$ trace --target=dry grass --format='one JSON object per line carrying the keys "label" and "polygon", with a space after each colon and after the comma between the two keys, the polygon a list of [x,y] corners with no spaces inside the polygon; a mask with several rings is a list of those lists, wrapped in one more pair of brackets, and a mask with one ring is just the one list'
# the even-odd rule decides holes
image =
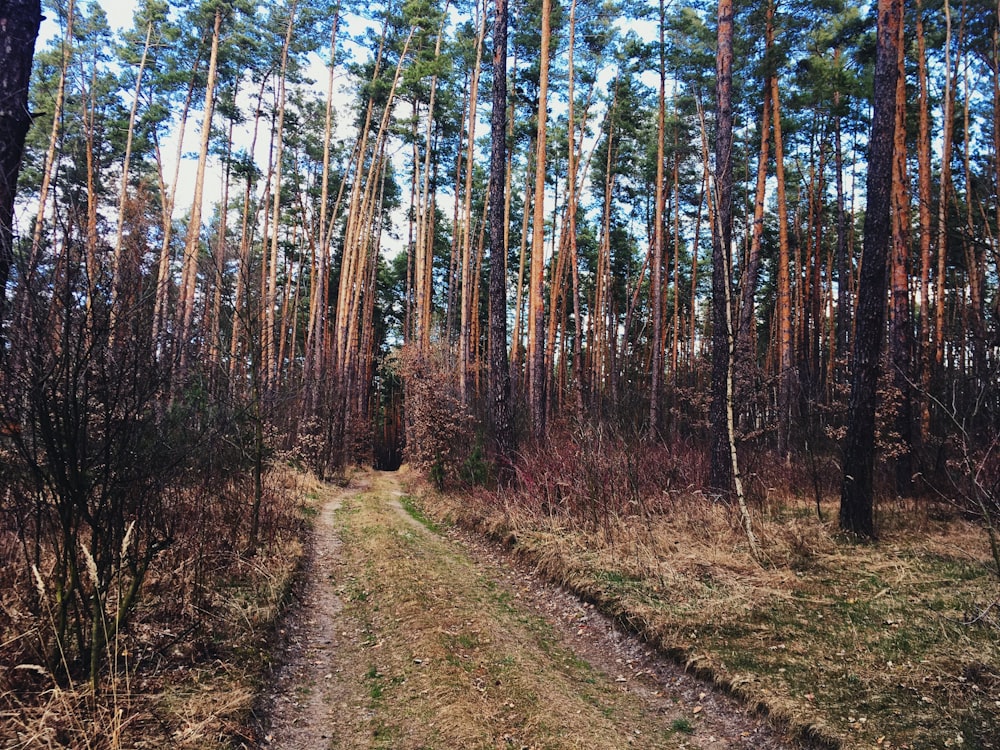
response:
{"label": "dry grass", "polygon": [[221,535],[215,546],[193,546],[179,543],[160,556],[148,575],[142,600],[128,631],[109,646],[108,661],[118,669],[103,674],[96,695],[89,684],[62,684],[40,667],[29,665],[35,625],[13,596],[5,600],[6,627],[0,657],[7,668],[0,682],[0,748],[84,748],[98,750],[118,748],[219,748],[255,746],[252,713],[268,657],[270,633],[303,555],[300,506],[314,489],[312,480],[280,466],[267,477],[267,500],[262,526],[265,541],[253,556],[241,555],[241,535],[231,540],[221,527],[213,533]]}
{"label": "dry grass", "polygon": [[[762,568],[752,560],[732,508],[687,490],[642,503],[656,511],[609,513],[599,525],[585,515],[557,510],[513,493],[478,492],[471,496],[441,495],[424,487],[421,505],[431,518],[470,526],[508,544],[554,580],[565,584],[643,634],[681,662],[790,724],[799,734],[832,746],[913,748],[955,746],[992,748],[1000,746],[1000,588],[990,570],[990,554],[983,530],[957,517],[938,517],[928,505],[892,509],[882,518],[883,536],[878,545],[858,546],[839,537],[831,524],[818,521],[814,504],[799,500],[772,501],[754,517],[768,561]],[[832,501],[823,508],[826,519],[837,517]]]}

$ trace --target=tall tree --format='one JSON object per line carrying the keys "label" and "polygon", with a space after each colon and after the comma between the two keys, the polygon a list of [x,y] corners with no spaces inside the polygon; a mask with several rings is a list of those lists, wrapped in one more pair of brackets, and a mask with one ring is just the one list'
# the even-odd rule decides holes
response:
{"label": "tall tree", "polygon": [[201,223],[205,179],[215,99],[219,42],[224,10],[218,5],[213,16],[209,65],[205,91],[205,100],[198,162],[188,230],[184,248],[181,287],[178,314],[178,322],[181,333],[181,365],[182,377],[187,360],[187,349],[186,342],[190,340],[194,316],[198,258],[200,247]]}
{"label": "tall tree", "polygon": [[918,201],[920,276],[918,303],[919,328],[918,365],[920,377],[919,414],[917,442],[922,445],[930,428],[931,338],[930,297],[932,231],[932,189],[930,101],[924,20],[925,2],[921,0],[917,5],[915,27],[917,45],[919,128],[917,137]]}
{"label": "tall tree", "polygon": [[2,327],[6,317],[7,285],[13,260],[13,221],[14,199],[26,136],[32,120],[28,107],[28,91],[35,45],[41,20],[41,0],[1,0],[0,5],[0,358],[4,349]]}
{"label": "tall tree", "polygon": [[899,30],[902,22],[902,0],[878,0],[876,60],[873,87],[873,117],[868,149],[867,204],[864,226],[862,264],[852,362],[852,374],[847,433],[843,453],[843,476],[839,521],[842,529],[864,538],[874,538],[873,487],[875,440],[875,420],[881,347],[885,332],[888,251],[892,230],[890,214],[896,117]]}
{"label": "tall tree", "polygon": [[720,0],[718,8],[718,40],[716,65],[717,87],[717,113],[715,155],[715,183],[716,205],[712,230],[713,263],[712,284],[712,397],[710,411],[711,437],[711,487],[727,493],[732,489],[733,477],[726,417],[727,405],[727,385],[731,364],[731,327],[729,303],[730,290],[729,263],[732,232],[733,148],[732,73],[733,55],[733,0]]}
{"label": "tall tree", "polygon": [[899,441],[896,459],[896,492],[907,496],[910,491],[913,465],[912,458],[912,368],[913,347],[910,316],[909,278],[910,230],[911,219],[909,181],[907,170],[905,44],[903,36],[905,24],[899,25],[898,62],[896,89],[896,114],[892,185],[892,240],[889,265],[889,359],[892,370],[892,380],[897,392],[898,403],[895,426]]}
{"label": "tall tree", "polygon": [[942,117],[941,142],[942,146],[938,201],[935,294],[934,355],[936,367],[940,368],[944,363],[945,340],[945,276],[948,240],[948,211],[952,196],[952,158],[955,94],[957,70],[953,70],[951,58],[952,28],[950,0],[944,0],[943,7],[945,24]]}
{"label": "tall tree", "polygon": [[507,59],[507,40],[508,18],[507,0],[496,0],[493,36],[493,76],[489,192],[490,261],[489,294],[489,385],[493,424],[497,450],[501,459],[509,459],[513,452],[514,444],[510,410],[510,373],[507,353],[506,232],[506,202],[505,198],[507,157],[506,153]]}
{"label": "tall tree", "polygon": [[659,84],[657,105],[656,172],[653,243],[651,285],[651,315],[653,322],[649,423],[650,435],[658,434],[660,427],[660,404],[663,369],[663,276],[665,192],[664,175],[665,123],[666,116],[665,97],[665,64],[664,31],[665,22],[664,1],[659,2]]}
{"label": "tall tree", "polygon": [[790,251],[788,206],[784,160],[784,142],[781,125],[782,120],[778,75],[773,73],[770,77],[771,91],[771,105],[773,109],[773,125],[779,232],[778,290],[777,301],[779,357],[778,390],[778,453],[784,456],[788,455],[793,389],[795,378],[793,351],[794,339],[792,321],[792,294],[790,274]]}
{"label": "tall tree", "polygon": [[545,387],[546,383],[544,353],[544,297],[543,293],[545,253],[544,244],[545,209],[546,138],[551,27],[550,20],[552,0],[542,0],[541,37],[540,47],[538,116],[536,137],[534,201],[529,291],[528,342],[528,383],[532,430],[536,438],[541,438],[545,433]]}

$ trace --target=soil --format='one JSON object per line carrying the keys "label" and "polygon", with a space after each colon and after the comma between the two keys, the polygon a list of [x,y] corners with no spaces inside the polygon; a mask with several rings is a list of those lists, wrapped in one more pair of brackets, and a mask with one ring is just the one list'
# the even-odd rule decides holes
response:
{"label": "soil", "polygon": [[373,473],[359,474],[346,490],[327,486],[317,502],[311,547],[296,601],[281,624],[274,677],[266,695],[267,725],[261,747],[288,750],[331,748],[608,748],[633,747],[706,748],[792,748],[798,745],[740,703],[689,674],[583,602],[518,563],[501,548],[458,529],[442,530],[413,518],[399,503],[403,493],[398,474]]}

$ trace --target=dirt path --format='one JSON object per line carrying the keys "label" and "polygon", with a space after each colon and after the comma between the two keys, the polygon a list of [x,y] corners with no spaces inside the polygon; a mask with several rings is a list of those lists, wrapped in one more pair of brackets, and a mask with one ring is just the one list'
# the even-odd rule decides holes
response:
{"label": "dirt path", "polygon": [[269,699],[271,725],[263,746],[285,750],[340,748],[445,748],[775,748],[794,747],[730,699],[717,693],[617,630],[592,608],[516,566],[498,550],[452,530],[446,534],[415,519],[400,503],[403,493],[396,475],[371,473],[346,490],[328,488],[318,504],[313,543],[301,599],[283,626],[279,669]]}

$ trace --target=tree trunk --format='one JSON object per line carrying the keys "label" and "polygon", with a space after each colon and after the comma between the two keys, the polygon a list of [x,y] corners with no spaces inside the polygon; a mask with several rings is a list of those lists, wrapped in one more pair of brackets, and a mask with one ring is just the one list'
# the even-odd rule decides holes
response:
{"label": "tree trunk", "polygon": [[213,373],[221,363],[223,347],[221,336],[221,317],[223,290],[228,251],[228,213],[231,178],[233,132],[234,122],[230,120],[226,143],[225,166],[222,185],[222,192],[219,208],[219,219],[216,249],[212,257],[213,275],[213,296],[211,316],[209,322],[210,332],[208,339],[210,347],[209,360],[213,366]]}
{"label": "tree trunk", "polygon": [[663,279],[665,194],[664,175],[665,128],[665,97],[664,0],[659,1],[659,76],[655,200],[651,283],[652,287],[651,301],[653,306],[650,312],[653,324],[652,338],[650,399],[648,428],[651,436],[658,436],[661,424],[660,405],[664,367],[663,346]]}
{"label": "tree trunk", "polygon": [[274,136],[276,140],[276,150],[274,162],[274,186],[272,190],[272,211],[267,280],[264,299],[264,317],[263,340],[264,345],[263,362],[265,368],[263,385],[266,390],[276,384],[280,365],[277,358],[275,339],[276,333],[277,279],[280,222],[281,216],[281,190],[284,147],[284,127],[287,93],[286,83],[289,51],[294,26],[296,9],[296,0],[292,0],[289,7],[289,15],[281,53],[280,68],[277,85],[277,124]]}
{"label": "tree trunk", "polygon": [[[330,40],[330,56],[325,105],[323,151],[321,177],[320,213],[317,233],[318,241],[316,270],[311,280],[309,318],[307,329],[305,369],[306,387],[312,403],[318,394],[318,384],[322,376],[322,359],[328,329],[326,315],[329,300],[330,230],[337,216],[329,217],[328,200],[331,150],[330,146],[333,130],[333,103],[336,62],[337,37],[339,26],[340,4],[335,7]],[[345,174],[338,189],[337,207],[340,203],[346,179]]]}
{"label": "tree trunk", "polygon": [[783,456],[788,456],[794,374],[792,315],[792,294],[790,276],[790,259],[788,229],[788,216],[785,183],[784,157],[779,90],[777,75],[772,75],[771,81],[775,154],[779,232],[778,290],[777,299],[779,360],[778,385],[778,453]]}
{"label": "tree trunk", "polygon": [[462,245],[462,275],[459,386],[463,403],[469,403],[468,385],[472,361],[473,342],[471,337],[472,317],[478,315],[478,309],[473,306],[473,284],[478,290],[479,278],[472,275],[471,248],[473,226],[471,206],[472,197],[475,148],[475,130],[478,98],[479,74],[481,67],[482,49],[487,26],[484,6],[482,24],[476,40],[476,63],[473,68],[469,98],[468,117],[468,148],[464,191]]}
{"label": "tree trunk", "polygon": [[519,393],[523,393],[522,354],[522,346],[524,281],[527,252],[527,239],[530,215],[527,208],[532,198],[532,191],[531,176],[525,178],[525,190],[524,209],[522,213],[522,220],[517,283],[515,299],[514,324],[510,356],[512,377],[514,384],[513,389]]}
{"label": "tree trunk", "polygon": [[[680,253],[681,243],[680,218],[680,163],[678,127],[675,115],[673,141],[674,151],[672,176],[673,180],[672,194],[673,232],[673,315],[672,324],[673,332],[671,350],[671,375],[672,381],[676,386],[678,374],[679,352],[681,336],[681,317],[680,313],[681,303]],[[676,93],[674,94],[673,108],[676,116]]]}
{"label": "tree trunk", "polygon": [[207,77],[200,149],[191,211],[183,258],[182,281],[178,320],[180,332],[180,368],[183,375],[188,354],[187,350],[193,324],[197,275],[198,256],[200,248],[201,218],[205,177],[211,133],[211,124],[215,101],[215,90],[219,41],[222,18],[222,10],[217,8],[214,20],[208,73]]}
{"label": "tree trunk", "polygon": [[[583,336],[580,303],[579,268],[577,252],[577,235],[576,231],[578,163],[576,142],[574,49],[575,43],[577,0],[572,0],[570,15],[570,32],[568,58],[568,138],[567,217],[566,221],[567,243],[571,268],[574,328],[573,357],[575,408],[578,417],[582,417],[584,406],[583,394],[584,388],[582,345]],[[588,111],[584,110],[583,124],[585,125]]]}
{"label": "tree trunk", "polygon": [[[840,362],[846,362],[847,354],[850,344],[851,318],[852,305],[851,300],[850,266],[848,220],[845,202],[845,193],[843,171],[842,127],[839,107],[842,93],[838,90],[834,94],[834,103],[838,110],[834,119],[835,137],[835,165],[837,200],[837,230],[836,251],[837,281],[836,326],[836,356],[838,362],[834,369],[838,384],[844,382],[843,375],[845,371]],[[839,57],[839,47],[835,54]]]}
{"label": "tree trunk", "polygon": [[0,6],[0,361],[6,349],[3,331],[7,310],[7,285],[13,260],[13,224],[14,200],[26,136],[32,120],[28,107],[28,92],[35,44],[41,20],[41,5],[39,0],[9,0]]}
{"label": "tree trunk", "polygon": [[[752,374],[755,370],[755,360],[752,335],[755,318],[755,297],[759,275],[761,250],[764,232],[765,206],[772,92],[769,80],[765,85],[761,124],[761,139],[759,153],[750,248],[742,281],[735,355],[735,371],[739,375],[736,385],[738,393],[749,395],[752,391]],[[769,9],[769,19],[773,12],[773,4]]]}
{"label": "tree trunk", "polygon": [[[34,227],[28,269],[29,274],[33,272],[41,244],[41,238],[44,227],[44,219],[48,196],[55,167],[57,147],[65,97],[66,84],[73,45],[73,30],[75,18],[75,0],[69,0],[66,15],[66,27],[63,40],[63,51],[59,82],[53,107],[52,124],[39,192],[37,216]],[[12,197],[17,182],[9,186]],[[30,81],[30,60],[26,82]]]}
{"label": "tree trunk", "polygon": [[951,198],[951,163],[954,101],[954,74],[951,63],[951,18],[949,0],[944,0],[943,7],[945,17],[944,72],[944,85],[942,107],[942,131],[941,135],[942,149],[938,207],[937,246],[937,272],[935,282],[935,330],[934,341],[935,363],[939,369],[944,361],[945,287],[945,275],[947,252],[947,224],[948,204]]}
{"label": "tree trunk", "polygon": [[[963,72],[963,163],[966,192],[965,198],[966,226],[963,236],[967,270],[967,283],[970,297],[971,349],[973,365],[978,382],[976,388],[989,387],[992,383],[988,375],[986,321],[984,315],[984,299],[986,295],[984,242],[971,240],[977,236],[973,207],[982,204],[976,197],[971,162],[972,143],[970,105],[969,66],[964,58],[967,53],[963,51],[960,66]],[[964,38],[965,10],[963,6],[962,28]]]}
{"label": "tree trunk", "polygon": [[145,39],[136,78],[136,84],[130,114],[123,162],[115,240],[112,263],[111,317],[112,337],[119,312],[117,303],[120,294],[124,217],[127,198],[131,157],[134,135],[143,78],[151,42],[153,23],[151,19],[147,24]]}
{"label": "tree trunk", "polygon": [[552,0],[542,0],[541,24],[539,94],[536,144],[532,245],[529,290],[528,336],[529,398],[532,432],[536,439],[541,439],[546,432],[545,417],[545,387],[546,383],[544,353],[544,297],[543,293],[545,257],[544,241],[545,208],[546,140],[549,64],[549,51],[551,36],[550,20]]}
{"label": "tree trunk", "polygon": [[906,91],[903,23],[899,27],[897,80],[896,84],[894,152],[892,176],[892,222],[893,236],[890,269],[890,315],[889,356],[892,368],[892,381],[899,395],[899,404],[894,427],[901,443],[896,460],[896,492],[906,497],[910,491],[913,471],[912,452],[912,336],[910,327],[909,284],[910,202],[908,183],[906,135]]}
{"label": "tree trunk", "polygon": [[713,267],[712,280],[712,397],[710,409],[711,441],[711,488],[727,494],[732,491],[734,478],[727,426],[727,417],[731,363],[729,295],[730,246],[732,229],[733,143],[732,80],[733,46],[733,0],[720,0],[718,10],[716,74],[717,88],[717,125],[715,149],[716,197],[715,220],[712,225]]}
{"label": "tree trunk", "polygon": [[160,192],[163,198],[161,202],[161,220],[162,236],[157,267],[157,278],[151,334],[151,338],[159,354],[163,354],[160,344],[168,325],[170,290],[172,286],[171,255],[171,243],[173,236],[173,210],[175,206],[187,121],[199,74],[201,60],[200,55],[193,67],[177,128],[173,179],[168,183],[165,178],[161,151],[156,131],[153,134],[157,165],[157,170]]}
{"label": "tree trunk", "polygon": [[902,0],[879,0],[876,61],[874,79],[872,132],[869,140],[868,171],[866,183],[867,207],[865,218],[862,264],[852,367],[852,383],[843,462],[843,479],[839,519],[841,529],[865,538],[874,538],[873,487],[875,440],[875,419],[881,345],[884,334],[887,254],[891,237],[890,212],[894,145],[898,34],[902,16]]}
{"label": "tree trunk", "polygon": [[919,416],[917,438],[918,445],[923,445],[928,435],[930,427],[930,407],[931,344],[930,293],[932,226],[931,204],[932,196],[930,102],[925,38],[923,21],[924,7],[921,1],[916,10],[916,32],[918,64],[918,92],[919,128],[917,142],[918,180],[918,209],[920,264],[920,289],[917,313],[919,317],[919,345],[917,354],[920,373]]}
{"label": "tree trunk", "polygon": [[[245,339],[246,351],[250,352],[251,322],[251,309],[249,287],[251,275],[251,237],[255,223],[251,223],[250,208],[255,180],[252,169],[247,171],[243,200],[239,247],[239,260],[234,288],[233,311],[233,321],[231,330],[229,370],[230,381],[234,383],[240,368],[237,364],[239,358],[241,337]],[[264,88],[263,80],[257,94],[254,122],[249,153],[254,153],[259,133],[259,125],[262,114],[262,103]]]}

